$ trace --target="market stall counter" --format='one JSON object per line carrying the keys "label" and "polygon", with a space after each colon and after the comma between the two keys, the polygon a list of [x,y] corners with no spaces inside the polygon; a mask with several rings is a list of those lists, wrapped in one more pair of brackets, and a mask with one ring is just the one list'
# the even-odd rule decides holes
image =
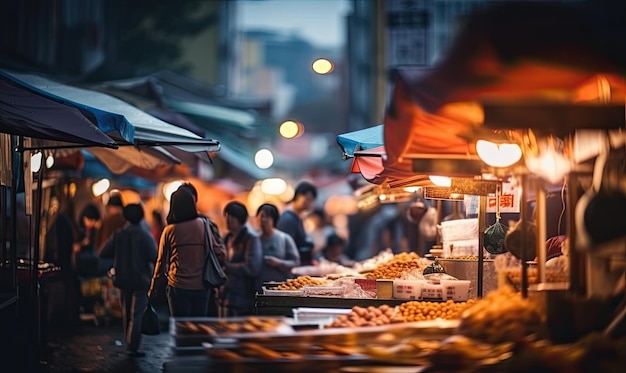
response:
{"label": "market stall counter", "polygon": [[272,315],[293,316],[293,310],[303,307],[320,308],[348,309],[355,306],[364,307],[373,306],[377,307],[383,305],[397,306],[406,301],[401,299],[354,298],[318,297],[302,297],[280,296],[256,294],[256,309],[258,315]]}

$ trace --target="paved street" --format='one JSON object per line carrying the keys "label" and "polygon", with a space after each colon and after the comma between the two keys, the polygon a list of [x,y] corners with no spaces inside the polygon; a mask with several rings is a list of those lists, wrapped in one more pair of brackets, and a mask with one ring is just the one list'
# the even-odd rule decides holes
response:
{"label": "paved street", "polygon": [[78,326],[51,331],[48,340],[47,347],[40,356],[40,371],[44,373],[79,372],[116,372],[120,373],[141,372],[163,372],[163,364],[172,357],[168,329],[167,308],[159,308],[159,313],[161,317],[161,334],[156,336],[143,336],[141,349],[146,352],[146,356],[141,358],[127,358],[120,319],[114,319],[106,325],[96,325],[91,321],[82,321]]}

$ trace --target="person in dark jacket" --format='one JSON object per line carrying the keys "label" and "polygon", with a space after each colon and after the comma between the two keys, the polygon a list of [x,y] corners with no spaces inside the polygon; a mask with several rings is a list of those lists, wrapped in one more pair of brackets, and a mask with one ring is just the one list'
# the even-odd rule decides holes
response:
{"label": "person in dark jacket", "polygon": [[225,242],[227,249],[227,259],[225,269],[228,279],[221,294],[222,304],[226,307],[226,316],[242,316],[255,314],[255,298],[257,281],[262,267],[262,252],[260,238],[247,226],[248,214],[246,206],[237,201],[231,201],[224,207],[224,214],[229,233],[225,236]]}
{"label": "person in dark jacket", "polygon": [[146,354],[138,349],[141,341],[141,328],[142,316],[148,305],[148,297],[147,292],[150,286],[155,264],[157,257],[157,246],[151,234],[141,223],[144,217],[143,207],[139,204],[130,204],[123,208],[123,215],[127,222],[125,226],[117,231],[113,235],[105,244],[99,257],[113,259],[115,274],[114,285],[122,290],[122,298],[123,325],[126,337],[127,352],[130,357],[140,357]]}
{"label": "person in dark jacket", "polygon": [[313,244],[312,240],[308,237],[304,227],[302,216],[312,210],[317,196],[317,188],[309,182],[303,181],[298,184],[295,190],[294,196],[288,208],[284,210],[276,226],[276,228],[286,233],[292,237],[295,242],[299,252],[302,265],[312,265],[312,254]]}

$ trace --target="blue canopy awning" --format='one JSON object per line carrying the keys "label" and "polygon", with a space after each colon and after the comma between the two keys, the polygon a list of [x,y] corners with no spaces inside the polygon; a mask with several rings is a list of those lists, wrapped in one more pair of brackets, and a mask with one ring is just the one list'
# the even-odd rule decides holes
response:
{"label": "blue canopy awning", "polygon": [[90,115],[99,128],[113,138],[118,141],[119,151],[107,151],[96,149],[89,149],[115,173],[121,173],[130,165],[148,169],[165,164],[180,163],[179,158],[169,153],[168,148],[173,147],[185,152],[197,154],[201,159],[208,159],[207,152],[216,152],[220,150],[220,145],[218,141],[201,137],[187,130],[163,121],[119,99],[100,92],[74,87],[50,80],[37,75],[5,72],[11,79],[44,97],[73,106]]}
{"label": "blue canopy awning", "polygon": [[13,81],[0,71],[0,132],[54,142],[54,144],[48,142],[47,146],[75,146],[84,145],[93,146],[116,147],[115,140],[105,134],[82,114],[80,110],[49,99],[31,91]]}
{"label": "blue canopy awning", "polygon": [[0,70],[1,75],[16,85],[40,96],[64,105],[78,109],[87,117],[91,117],[92,121],[100,130],[116,140],[128,143],[133,143],[134,139],[134,127],[122,114],[106,111],[102,106],[87,104],[91,101],[92,92],[85,90],[68,86],[55,81],[49,80],[37,75],[18,73]]}
{"label": "blue canopy awning", "polygon": [[380,147],[384,144],[383,134],[384,124],[374,126],[359,130],[338,135],[336,139],[343,152],[343,159],[354,157],[354,151],[370,150],[369,149]]}

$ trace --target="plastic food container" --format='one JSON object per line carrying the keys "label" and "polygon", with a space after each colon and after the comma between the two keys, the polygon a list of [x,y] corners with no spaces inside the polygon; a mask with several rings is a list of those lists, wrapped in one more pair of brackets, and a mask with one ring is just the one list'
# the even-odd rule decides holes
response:
{"label": "plastic food container", "polygon": [[469,298],[469,293],[471,280],[441,280],[441,285],[443,289],[443,299],[449,300],[460,301],[467,301]]}
{"label": "plastic food container", "polygon": [[394,280],[377,279],[376,281],[377,291],[377,298],[380,299],[392,299],[393,297],[393,286]]}
{"label": "plastic food container", "polygon": [[322,320],[327,322],[331,322],[337,317],[351,313],[351,309],[343,309],[321,308],[311,308],[301,307],[293,309],[294,320],[298,323],[311,322]]}
{"label": "plastic food container", "polygon": [[342,298],[344,293],[344,287],[320,286],[304,286],[303,288],[304,296],[311,297],[329,297]]}
{"label": "plastic food container", "polygon": [[268,289],[267,287],[263,287],[263,293],[264,295],[277,296],[290,296],[299,297],[304,296],[304,291],[302,290],[282,290]]}
{"label": "plastic food container", "polygon": [[416,300],[421,297],[421,289],[424,281],[397,280],[396,280],[394,280],[393,285],[393,297],[397,299],[405,299]]}
{"label": "plastic food container", "polygon": [[444,298],[443,290],[443,286],[440,284],[423,283],[421,287],[421,299],[428,300],[430,299],[435,300],[443,300]]}

